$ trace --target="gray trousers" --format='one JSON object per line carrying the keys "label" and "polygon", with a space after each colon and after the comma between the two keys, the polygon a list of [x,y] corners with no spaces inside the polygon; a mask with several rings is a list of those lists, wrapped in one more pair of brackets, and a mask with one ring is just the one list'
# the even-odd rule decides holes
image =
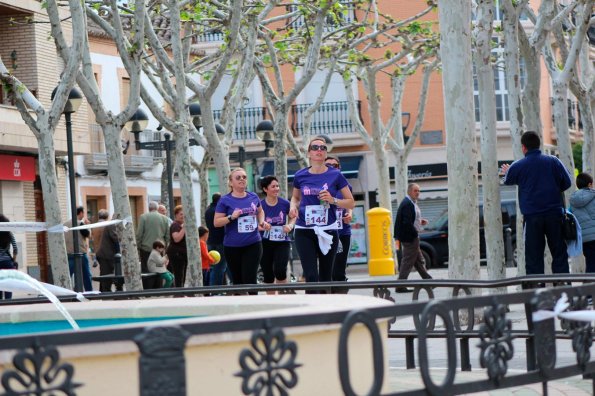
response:
{"label": "gray trousers", "polygon": [[422,253],[420,249],[420,242],[419,237],[411,242],[401,242],[402,250],[402,257],[398,279],[401,280],[407,279],[413,267],[415,267],[420,275],[424,279],[432,279],[431,275],[427,271]]}

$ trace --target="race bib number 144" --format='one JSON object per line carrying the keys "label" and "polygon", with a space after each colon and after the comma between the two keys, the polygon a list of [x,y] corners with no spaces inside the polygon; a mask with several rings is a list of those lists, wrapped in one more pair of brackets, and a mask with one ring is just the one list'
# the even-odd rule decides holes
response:
{"label": "race bib number 144", "polygon": [[306,225],[311,225],[322,226],[327,225],[328,217],[328,209],[321,205],[308,205],[305,209],[305,221]]}

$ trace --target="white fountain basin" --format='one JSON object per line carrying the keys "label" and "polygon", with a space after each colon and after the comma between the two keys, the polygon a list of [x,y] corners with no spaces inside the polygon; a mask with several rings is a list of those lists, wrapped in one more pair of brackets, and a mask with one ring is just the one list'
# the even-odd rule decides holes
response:
{"label": "white fountain basin", "polygon": [[[227,322],[245,318],[261,318],[284,317],[388,306],[393,303],[377,298],[353,295],[291,295],[263,296],[169,298],[117,301],[96,301],[64,304],[75,319],[133,317],[181,316],[196,315],[200,317],[153,322],[148,326],[181,323]],[[74,380],[85,385],[77,390],[78,395],[134,395],[139,393],[139,353],[136,345],[131,341],[79,345],[59,348],[62,360],[71,363],[75,369]],[[240,351],[250,346],[251,332],[224,332],[216,334],[192,336],[187,342],[185,351],[186,363],[186,383],[188,394],[234,395],[241,394],[241,378],[234,376],[240,370],[239,359]],[[298,380],[297,386],[289,391],[293,395],[331,395],[342,394],[338,368],[338,344],[340,324],[284,328],[287,340],[296,342],[298,350],[296,360],[302,366],[296,369]],[[352,330],[348,343],[350,378],[354,390],[360,394],[369,389],[373,381],[372,346],[369,331],[362,325],[356,325]],[[52,320],[64,319],[51,304],[5,306],[0,313],[0,323]],[[11,361],[15,351],[0,351],[0,371],[12,366]],[[380,320],[376,323],[382,335],[386,334],[388,320]],[[383,338],[385,375],[387,368],[386,342]],[[136,327],[140,324],[128,324],[117,327]]]}

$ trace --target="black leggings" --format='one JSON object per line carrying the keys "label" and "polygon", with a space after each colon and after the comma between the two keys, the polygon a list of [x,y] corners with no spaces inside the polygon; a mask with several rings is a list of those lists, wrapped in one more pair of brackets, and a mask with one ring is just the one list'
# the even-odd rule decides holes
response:
{"label": "black leggings", "polygon": [[275,241],[271,241],[267,239],[262,239],[262,246],[263,249],[260,264],[263,274],[265,283],[273,283],[275,279],[282,281],[287,278],[287,266],[289,258],[290,248],[290,242]]}
{"label": "black leggings", "polygon": [[342,235],[339,237],[342,245],[342,252],[337,252],[336,254],[332,272],[332,281],[347,281],[346,273],[347,261],[349,253],[350,247],[350,243],[351,235]]}
{"label": "black leggings", "polygon": [[228,266],[232,275],[232,280],[234,285],[249,284],[257,284],[257,274],[258,268],[262,254],[262,246],[261,241],[247,246],[239,247],[234,247],[224,246],[224,251]]}
{"label": "black leggings", "polygon": [[330,249],[326,255],[321,252],[319,245],[318,238],[313,230],[305,229],[295,229],[295,243],[300,259],[306,282],[327,282],[332,280],[332,270],[338,243],[338,234],[336,230],[329,230],[325,232],[333,236],[333,241]]}

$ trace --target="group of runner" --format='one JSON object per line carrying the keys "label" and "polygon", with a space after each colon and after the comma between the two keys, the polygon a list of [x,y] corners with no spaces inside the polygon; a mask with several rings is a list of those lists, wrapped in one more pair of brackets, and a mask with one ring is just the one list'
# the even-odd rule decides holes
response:
{"label": "group of runner", "polygon": [[350,242],[350,231],[351,211],[355,204],[349,184],[340,171],[340,161],[336,158],[327,156],[328,147],[322,138],[313,138],[308,147],[309,167],[302,169],[295,174],[291,202],[279,196],[280,187],[276,176],[268,176],[261,179],[260,186],[266,197],[261,200],[256,193],[247,190],[247,174],[243,168],[236,168],[230,173],[228,182],[231,191],[219,200],[215,210],[214,227],[225,227],[224,252],[234,284],[255,284],[257,280],[258,266],[262,268],[265,283],[287,283],[287,265],[290,253],[291,232],[295,229],[294,238],[306,282],[346,281],[345,271]]}

